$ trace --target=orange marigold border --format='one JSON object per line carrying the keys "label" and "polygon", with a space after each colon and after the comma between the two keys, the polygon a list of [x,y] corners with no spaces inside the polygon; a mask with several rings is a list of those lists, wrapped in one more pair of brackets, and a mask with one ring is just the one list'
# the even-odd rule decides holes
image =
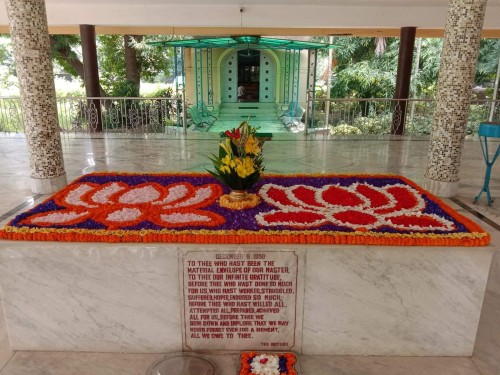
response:
{"label": "orange marigold border", "polygon": [[[344,232],[305,230],[300,233],[289,231],[275,231],[271,230],[251,231],[242,230],[234,231],[210,230],[137,230],[133,231],[117,230],[27,228],[18,228],[7,224],[0,232],[0,239],[42,241],[89,242],[141,242],[150,243],[154,242],[216,244],[281,244],[368,245],[401,246],[463,246],[474,247],[488,245],[491,237],[479,225],[457,212],[441,200],[405,177],[394,174],[354,174],[266,174],[266,176],[276,177],[369,178],[397,178],[403,181],[431,200],[440,205],[445,212],[465,226],[470,233],[438,234],[415,233],[409,234],[378,233],[357,231],[353,232]],[[146,173],[153,176],[207,176],[207,173]],[[144,173],[110,172],[97,172],[92,175],[140,175]],[[81,176],[66,187],[62,191],[68,189],[73,184],[86,176]],[[44,200],[41,204],[52,200],[52,196]]]}

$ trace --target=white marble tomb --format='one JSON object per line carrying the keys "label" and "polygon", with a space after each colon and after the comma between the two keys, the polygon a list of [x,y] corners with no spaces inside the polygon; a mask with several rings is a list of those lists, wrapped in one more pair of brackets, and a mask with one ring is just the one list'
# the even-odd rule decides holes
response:
{"label": "white marble tomb", "polygon": [[[493,248],[405,247],[290,245],[223,245],[224,252],[246,252],[287,251],[298,255],[297,296],[296,345],[295,352],[312,355],[468,356],[472,354]],[[183,350],[181,270],[182,255],[189,251],[220,251],[221,245],[67,243],[1,241],[0,246],[0,284],[9,339],[13,350],[81,351],[104,352],[170,352]]]}

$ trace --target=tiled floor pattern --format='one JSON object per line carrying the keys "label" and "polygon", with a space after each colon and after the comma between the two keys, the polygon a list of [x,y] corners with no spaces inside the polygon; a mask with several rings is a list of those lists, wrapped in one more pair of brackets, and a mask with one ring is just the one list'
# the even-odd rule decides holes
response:
{"label": "tiled floor pattern", "polygon": [[[393,138],[389,136],[371,137],[345,137],[337,138],[319,134],[307,136],[288,133],[275,134],[272,141],[264,145],[266,171],[274,173],[394,173],[406,176],[419,184],[423,184],[429,143],[427,137]],[[217,150],[218,137],[216,133],[197,133],[187,135],[175,134],[145,137],[133,134],[91,138],[77,135],[64,135],[63,142],[66,170],[69,181],[92,171],[148,171],[152,172],[175,171],[203,171],[211,165],[206,157]],[[500,256],[497,252],[489,282],[474,360],[468,358],[412,357],[324,357],[304,356],[300,358],[300,374],[331,375],[496,375],[500,374],[498,355],[500,348],[499,314],[500,308]],[[11,352],[6,346],[5,329],[0,318],[0,375],[60,375],[64,374],[99,375],[118,374],[123,375],[144,374],[149,365],[162,355],[155,354],[29,352]],[[25,139],[21,136],[2,136],[0,140],[0,196],[0,222],[4,222],[17,211],[26,209],[45,197],[33,196],[29,188],[29,169]],[[482,186],[485,168],[478,140],[466,140],[462,161],[460,189],[458,201],[465,209],[452,201],[448,201],[454,208],[477,221],[492,234],[493,244],[500,250],[500,232],[476,217],[483,215],[494,225],[500,225],[500,202],[487,207],[484,197],[474,206],[472,200]],[[235,374],[238,367],[237,355],[219,355],[213,357],[222,370],[221,375]],[[494,166],[490,185],[493,197],[500,200],[500,162]]]}

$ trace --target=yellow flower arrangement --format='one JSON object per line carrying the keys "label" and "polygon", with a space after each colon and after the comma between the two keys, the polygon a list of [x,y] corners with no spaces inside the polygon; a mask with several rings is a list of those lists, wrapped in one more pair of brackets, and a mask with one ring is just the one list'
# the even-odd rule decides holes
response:
{"label": "yellow flower arrangement", "polygon": [[211,175],[233,190],[246,190],[258,182],[264,169],[262,154],[262,142],[256,136],[256,128],[251,126],[248,122],[244,121],[235,129],[224,131],[226,137],[219,143],[219,156],[213,155],[210,159],[215,167],[213,171],[207,170]]}

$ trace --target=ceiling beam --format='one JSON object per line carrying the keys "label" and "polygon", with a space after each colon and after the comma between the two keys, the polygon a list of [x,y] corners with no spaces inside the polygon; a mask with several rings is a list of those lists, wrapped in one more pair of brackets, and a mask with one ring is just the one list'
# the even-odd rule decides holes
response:
{"label": "ceiling beam", "polygon": [[[268,28],[212,27],[184,27],[162,26],[102,26],[96,26],[96,33],[100,34],[137,35],[198,35],[202,36],[241,35],[280,36],[346,36],[369,37],[399,37],[400,33],[400,29],[394,28]],[[52,34],[79,34],[79,25],[73,26],[49,26],[49,32]],[[439,38],[443,37],[443,29],[431,29],[417,28],[416,37]],[[483,29],[482,34],[482,38],[500,38],[500,29]],[[0,33],[10,33],[8,25],[0,25]]]}

